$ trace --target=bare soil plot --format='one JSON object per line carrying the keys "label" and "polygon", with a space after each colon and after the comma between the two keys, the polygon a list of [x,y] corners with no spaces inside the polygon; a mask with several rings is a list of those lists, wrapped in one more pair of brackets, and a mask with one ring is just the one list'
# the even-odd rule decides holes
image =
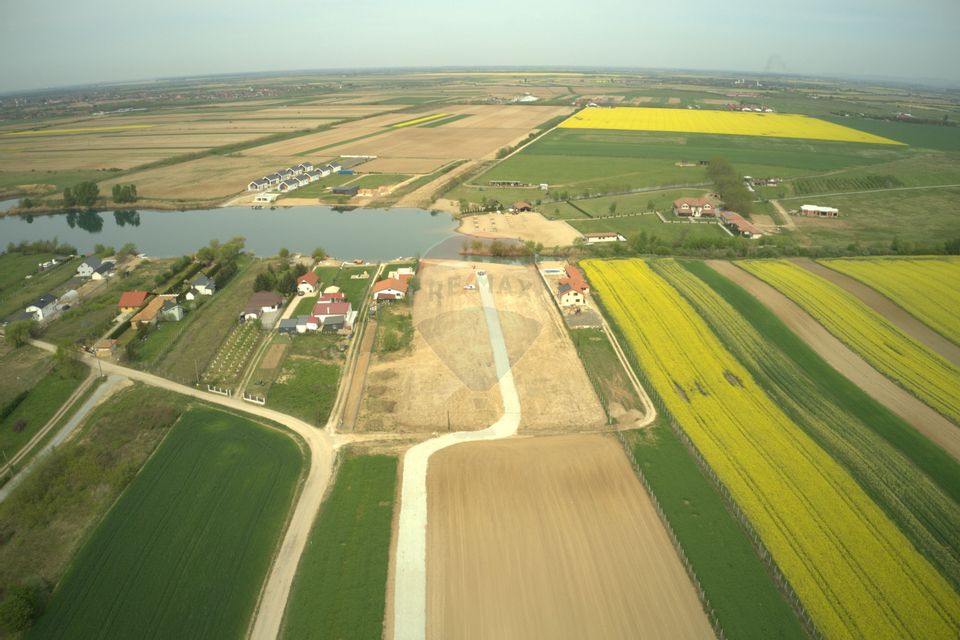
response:
{"label": "bare soil plot", "polygon": [[432,456],[428,478],[427,575],[427,638],[711,638],[715,637],[695,592],[650,501],[618,443],[609,437],[583,435],[462,444],[440,451]]}
{"label": "bare soil plot", "polygon": [[[282,141],[259,146],[243,151],[246,156],[278,156],[285,157],[308,152],[314,149],[337,143],[360,136],[379,132],[381,128],[370,126],[348,128],[345,124],[335,128]],[[329,158],[333,157],[337,154],[329,152],[326,149],[318,152],[318,157]],[[297,162],[301,162],[304,158],[300,158]]]}
{"label": "bare soil plot", "polygon": [[515,214],[488,214],[463,217],[457,231],[466,234],[483,238],[495,238],[518,239],[524,241],[530,240],[541,243],[546,247],[573,245],[583,235],[563,220],[548,220],[539,213],[533,212]]}
{"label": "bare soil plot", "polygon": [[892,323],[905,333],[914,338],[954,364],[960,366],[960,347],[934,330],[875,289],[851,277],[828,268],[811,260],[798,258],[793,260],[796,264],[846,290]]}
{"label": "bare soil plot", "polygon": [[[444,159],[432,158],[412,158],[397,157],[393,158],[379,158],[363,164],[360,168],[365,172],[394,173],[428,174],[435,171],[448,162]],[[443,177],[448,180],[448,175]]]}
{"label": "bare soil plot", "polygon": [[[464,289],[474,271],[476,264],[441,261],[421,262],[421,288],[414,298],[413,314],[414,336],[410,349],[400,354],[374,356],[368,372],[365,394],[357,424],[357,431],[437,432],[484,429],[501,416],[502,408],[485,321],[478,292]],[[503,265],[481,265],[488,272],[523,411],[521,429],[570,431],[602,428],[605,416],[553,304],[532,268]]]}
{"label": "bare soil plot", "polygon": [[764,304],[828,363],[871,396],[940,446],[955,458],[960,459],[960,430],[947,419],[910,393],[887,378],[830,333],[811,316],[774,288],[729,262],[712,260],[707,262],[711,267],[749,292]]}

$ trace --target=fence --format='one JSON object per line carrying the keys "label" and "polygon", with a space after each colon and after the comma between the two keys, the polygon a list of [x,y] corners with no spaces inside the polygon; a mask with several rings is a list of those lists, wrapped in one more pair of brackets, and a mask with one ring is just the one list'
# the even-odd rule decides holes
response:
{"label": "fence", "polygon": [[229,397],[232,397],[233,393],[232,389],[213,386],[207,384],[207,390],[210,392]]}
{"label": "fence", "polygon": [[242,396],[242,400],[263,406],[266,400],[265,396],[257,396],[244,392]]}

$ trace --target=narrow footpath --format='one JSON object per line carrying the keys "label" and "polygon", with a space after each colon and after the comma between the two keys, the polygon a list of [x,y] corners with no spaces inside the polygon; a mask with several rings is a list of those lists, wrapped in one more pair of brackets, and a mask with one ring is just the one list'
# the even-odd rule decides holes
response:
{"label": "narrow footpath", "polygon": [[497,311],[486,275],[478,275],[477,282],[494,357],[495,368],[505,412],[499,420],[484,430],[450,433],[421,443],[408,450],[404,457],[398,534],[395,565],[393,639],[398,640],[423,640],[426,634],[426,539],[427,515],[427,475],[429,458],[435,452],[458,443],[507,438],[517,433],[521,417],[521,408]]}

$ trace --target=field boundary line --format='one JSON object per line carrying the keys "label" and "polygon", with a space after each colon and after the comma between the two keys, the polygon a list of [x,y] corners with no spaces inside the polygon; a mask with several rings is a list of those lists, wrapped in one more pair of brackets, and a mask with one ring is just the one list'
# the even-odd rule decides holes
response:
{"label": "field boundary line", "polygon": [[895,187],[878,189],[873,190],[853,191],[831,193],[809,194],[802,196],[793,196],[777,199],[781,201],[796,200],[801,200],[815,198],[851,195],[880,193],[885,192],[915,190],[938,189],[960,187],[960,183],[956,184]]}

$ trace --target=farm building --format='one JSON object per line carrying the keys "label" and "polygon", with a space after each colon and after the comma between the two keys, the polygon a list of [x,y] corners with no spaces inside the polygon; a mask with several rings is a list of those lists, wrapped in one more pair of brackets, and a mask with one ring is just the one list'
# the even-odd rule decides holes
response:
{"label": "farm building", "polygon": [[373,289],[373,298],[377,301],[400,300],[404,298],[407,292],[408,286],[406,280],[409,278],[388,278],[374,284]]}
{"label": "farm building", "polygon": [[260,318],[265,312],[275,311],[279,310],[284,300],[283,296],[274,292],[264,291],[254,292],[240,314],[241,321]]}
{"label": "farm building", "polygon": [[823,206],[811,205],[802,205],[800,209],[800,215],[807,217],[839,217],[839,210],[835,208]]}
{"label": "farm building", "polygon": [[737,213],[726,211],[720,213],[721,220],[725,227],[735,234],[744,237],[752,239],[757,239],[763,235],[762,231]]}
{"label": "farm building", "polygon": [[713,217],[715,214],[715,206],[708,198],[679,198],[673,202],[673,212],[675,216],[690,217]]}
{"label": "farm building", "polygon": [[57,298],[50,293],[46,293],[33,301],[27,306],[25,310],[28,314],[32,314],[37,321],[43,321],[56,312],[57,306]]}
{"label": "farm building", "polygon": [[299,293],[306,294],[312,294],[317,291],[319,280],[317,274],[311,271],[297,278],[297,287]]}
{"label": "farm building", "polygon": [[585,241],[589,244],[594,244],[608,242],[625,242],[626,238],[621,234],[614,232],[591,232],[584,234]]}
{"label": "farm building", "polygon": [[527,202],[523,201],[519,201],[514,203],[512,207],[515,212],[528,212],[532,210],[531,205]]}
{"label": "farm building", "polygon": [[344,195],[352,197],[358,195],[358,187],[354,186],[339,186],[332,189],[333,194],[338,195]]}
{"label": "farm building", "polygon": [[145,291],[126,291],[121,294],[118,304],[119,310],[122,312],[131,312],[136,310],[143,306],[149,294]]}
{"label": "farm building", "polygon": [[559,285],[568,284],[574,290],[584,294],[589,293],[589,286],[579,268],[571,264],[567,264],[563,267],[567,277],[559,279]]}
{"label": "farm building", "polygon": [[254,180],[248,183],[247,190],[250,191],[261,191],[267,189],[270,185],[270,181],[265,177],[263,178]]}
{"label": "farm building", "polygon": [[576,290],[568,283],[564,283],[559,286],[558,291],[558,299],[561,307],[565,307],[584,306],[586,301],[582,292]]}

